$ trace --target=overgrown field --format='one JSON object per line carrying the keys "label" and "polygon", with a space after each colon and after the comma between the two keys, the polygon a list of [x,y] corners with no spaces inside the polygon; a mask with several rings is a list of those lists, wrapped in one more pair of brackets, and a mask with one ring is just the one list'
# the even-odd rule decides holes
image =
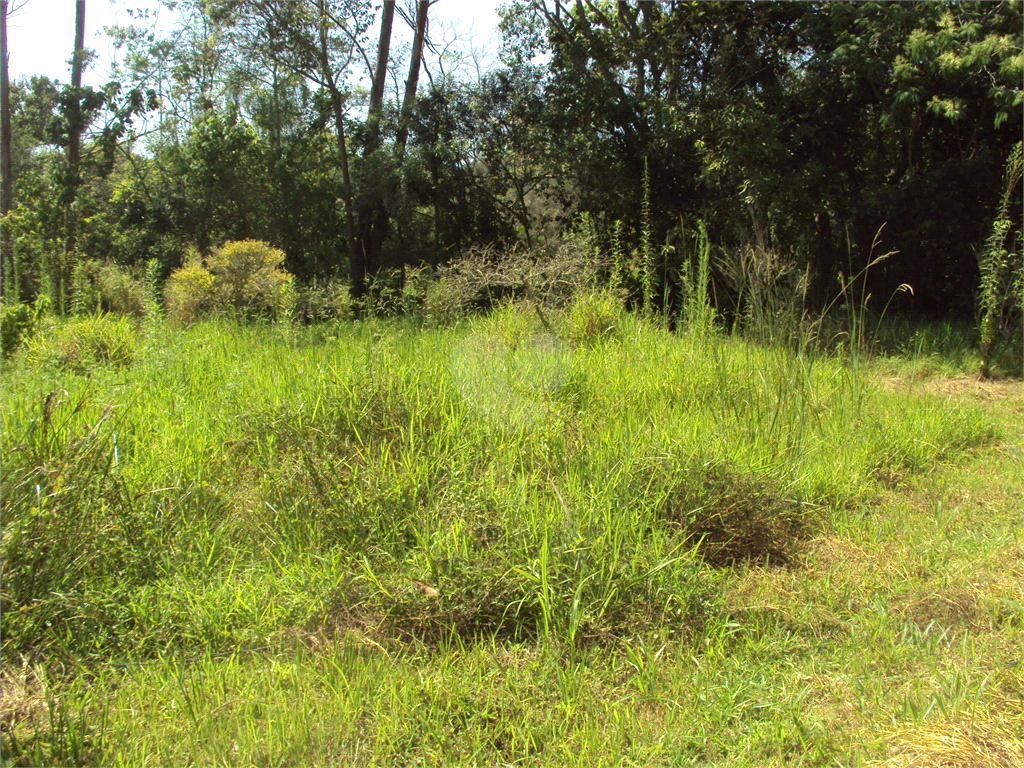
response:
{"label": "overgrown field", "polygon": [[410,320],[348,322],[304,328],[207,322],[182,330],[151,321],[136,332],[126,323],[98,353],[56,329],[4,366],[2,508],[3,764],[807,764],[939,761],[942,748],[975,762],[1012,765],[1020,756],[1021,628],[1021,383],[977,384],[962,374],[964,362],[922,354],[904,360],[799,354],[710,333],[675,334],[620,313],[594,330],[580,311],[546,320],[511,307],[446,328],[425,328]]}

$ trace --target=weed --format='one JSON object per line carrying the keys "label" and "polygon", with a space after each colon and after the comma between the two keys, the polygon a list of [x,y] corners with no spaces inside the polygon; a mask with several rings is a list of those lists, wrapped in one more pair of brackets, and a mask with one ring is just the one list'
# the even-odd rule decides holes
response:
{"label": "weed", "polygon": [[48,366],[79,374],[86,373],[99,364],[115,367],[126,367],[131,365],[135,356],[136,330],[127,318],[116,318],[105,315],[95,315],[63,322],[53,321],[51,325],[30,340],[26,353],[27,358],[37,365]]}
{"label": "weed", "polygon": [[1018,190],[1024,173],[1024,156],[1021,143],[1017,142],[1007,162],[1004,183],[1004,194],[989,237],[979,257],[981,280],[978,301],[982,354],[981,375],[985,378],[992,376],[992,364],[999,352],[1008,350],[1010,361],[1006,368],[1014,373],[1021,373],[1022,294],[1024,296],[1024,265],[1021,248],[1022,234],[1020,229],[1012,231],[1013,217],[1010,211],[1011,196]]}
{"label": "weed", "polygon": [[599,293],[584,294],[577,298],[570,309],[567,321],[567,337],[574,346],[593,346],[618,337],[623,313],[620,299],[609,290]]}
{"label": "weed", "polygon": [[22,345],[24,341],[33,334],[35,326],[35,318],[31,308],[27,304],[3,304],[0,308],[0,349],[3,357],[7,357]]}

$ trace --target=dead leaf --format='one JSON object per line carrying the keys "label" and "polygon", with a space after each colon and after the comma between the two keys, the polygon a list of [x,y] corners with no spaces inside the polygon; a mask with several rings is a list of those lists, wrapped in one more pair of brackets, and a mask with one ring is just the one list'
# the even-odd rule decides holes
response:
{"label": "dead leaf", "polygon": [[421,581],[414,579],[410,579],[421,593],[430,598],[435,598],[439,597],[439,593],[436,589]]}

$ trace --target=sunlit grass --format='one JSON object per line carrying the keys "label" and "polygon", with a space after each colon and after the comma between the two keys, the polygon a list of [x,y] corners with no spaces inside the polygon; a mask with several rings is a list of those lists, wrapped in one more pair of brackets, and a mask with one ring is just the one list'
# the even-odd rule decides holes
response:
{"label": "sunlit grass", "polygon": [[88,376],[16,363],[3,371],[3,655],[9,670],[24,662],[26,712],[5,733],[4,754],[20,762],[297,764],[316,763],[852,763],[881,754],[879,724],[959,717],[1013,683],[1014,667],[1001,666],[1022,624],[1008,577],[1021,544],[1011,523],[1013,457],[993,466],[994,487],[1010,487],[981,521],[945,496],[973,478],[966,467],[1004,446],[1004,412],[931,386],[896,385],[871,362],[803,355],[733,339],[672,334],[625,316],[596,345],[574,347],[542,328],[532,315],[509,309],[442,330],[397,320],[298,328],[205,323],[186,330],[152,327],[141,336],[131,369],[94,368]]}

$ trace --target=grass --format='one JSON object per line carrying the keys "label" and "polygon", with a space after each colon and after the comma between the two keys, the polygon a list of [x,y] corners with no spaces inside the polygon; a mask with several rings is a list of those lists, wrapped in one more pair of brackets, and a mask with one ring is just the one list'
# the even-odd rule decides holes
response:
{"label": "grass", "polygon": [[535,315],[510,308],[443,330],[402,319],[298,328],[205,323],[183,331],[157,326],[141,331],[129,369],[98,363],[80,374],[18,358],[3,370],[3,760],[5,764],[805,764],[940,761],[927,745],[971,744],[994,760],[1019,737],[1021,603],[1019,382],[972,386],[962,360],[937,350],[932,370],[914,369],[915,361],[799,355],[730,338],[676,335],[626,316],[602,323],[595,343],[573,346],[541,327]]}

